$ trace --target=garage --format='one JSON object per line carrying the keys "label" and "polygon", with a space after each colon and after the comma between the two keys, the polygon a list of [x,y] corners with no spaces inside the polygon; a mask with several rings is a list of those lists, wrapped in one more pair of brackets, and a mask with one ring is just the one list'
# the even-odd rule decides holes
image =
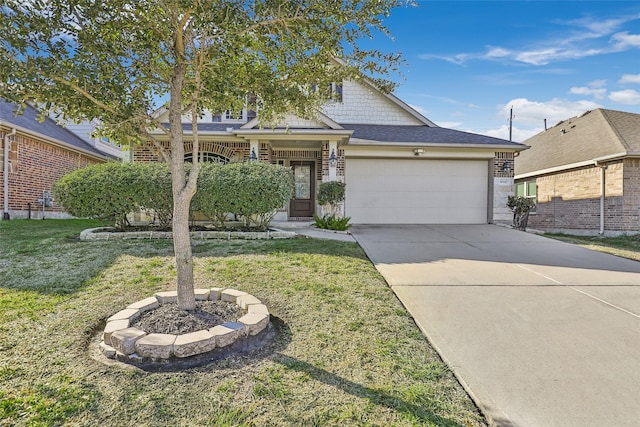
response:
{"label": "garage", "polygon": [[345,213],[354,224],[486,224],[488,220],[489,168],[487,160],[476,160],[365,158],[347,158],[345,166],[346,195],[345,204]]}

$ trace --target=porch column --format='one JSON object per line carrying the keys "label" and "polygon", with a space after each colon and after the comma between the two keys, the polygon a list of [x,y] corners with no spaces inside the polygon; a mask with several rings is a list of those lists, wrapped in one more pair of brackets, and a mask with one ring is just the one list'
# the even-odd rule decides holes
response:
{"label": "porch column", "polygon": [[250,140],[250,148],[249,159],[251,160],[255,152],[256,160],[256,161],[260,161],[260,145],[259,140]]}
{"label": "porch column", "polygon": [[329,169],[328,167],[329,172],[328,177],[329,181],[336,181],[337,177],[337,162],[333,162],[330,160],[334,155],[337,159],[337,141],[329,141],[328,149],[329,155],[328,161],[329,163]]}

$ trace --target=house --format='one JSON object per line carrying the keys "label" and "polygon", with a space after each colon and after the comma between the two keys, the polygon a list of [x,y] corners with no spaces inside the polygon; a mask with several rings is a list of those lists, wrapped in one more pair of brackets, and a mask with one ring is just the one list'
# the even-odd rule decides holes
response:
{"label": "house", "polygon": [[[511,213],[506,206],[507,195],[513,194],[513,155],[527,146],[496,138],[443,128],[438,126],[392,94],[384,94],[366,79],[335,84],[333,89],[337,96],[326,104],[313,121],[288,114],[276,128],[262,128],[255,114],[246,110],[236,113],[206,114],[201,117],[198,126],[202,160],[226,163],[252,159],[291,167],[295,178],[295,195],[277,215],[278,220],[308,219],[321,211],[316,201],[316,191],[322,182],[336,180],[346,182],[346,197],[343,210],[354,224],[402,224],[423,223],[480,224],[511,220]],[[134,161],[159,161],[160,157],[152,147],[136,147],[133,154]],[[192,159],[189,137],[190,118],[184,117],[186,160]],[[159,111],[159,121],[168,122],[168,112]]]}
{"label": "house", "polygon": [[24,108],[24,114],[15,116],[18,106],[0,99],[0,143],[3,147],[0,151],[0,187],[0,202],[3,207],[3,219],[20,218],[59,218],[68,216],[53,199],[51,192],[53,184],[65,174],[91,164],[105,162],[114,158],[98,150],[72,132],[59,125],[49,118],[39,121],[39,111],[28,105]]}
{"label": "house", "polygon": [[596,109],[563,121],[525,141],[531,148],[517,156],[515,161],[517,194],[537,199],[536,211],[529,216],[528,227],[549,231],[590,235],[601,234],[605,235],[632,234],[640,232],[640,114],[603,109]]}
{"label": "house", "polygon": [[97,118],[90,121],[85,120],[77,123],[72,121],[65,121],[54,115],[49,115],[57,123],[86,141],[88,143],[99,151],[114,157],[124,160],[128,160],[129,152],[116,142],[104,136],[100,136],[96,134],[96,130],[101,126],[101,122]]}

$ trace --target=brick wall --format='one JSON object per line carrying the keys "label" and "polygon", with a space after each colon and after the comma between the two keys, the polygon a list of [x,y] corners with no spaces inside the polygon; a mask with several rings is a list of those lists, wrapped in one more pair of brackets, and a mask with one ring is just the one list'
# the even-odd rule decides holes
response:
{"label": "brick wall", "polygon": [[[535,214],[529,217],[529,227],[546,230],[581,230],[595,232],[600,230],[600,213],[601,167],[590,166],[536,178],[538,203]],[[604,207],[605,231],[624,232],[639,232],[640,201],[640,160],[627,160],[608,163],[605,172],[605,202]]]}
{"label": "brick wall", "polygon": [[[43,190],[52,191],[53,184],[64,175],[75,170],[101,161],[76,152],[52,145],[42,141],[18,134],[12,138],[10,159],[9,178],[9,210],[12,218],[23,217],[27,216],[29,202],[35,218],[43,208],[36,202],[43,197]],[[52,208],[45,208],[45,212],[60,214],[63,210],[58,203],[54,203]],[[0,206],[4,206],[4,193],[1,189],[4,185],[4,174],[0,174]],[[4,133],[0,132],[0,146],[4,143]],[[0,169],[2,169],[2,162],[0,162]]]}
{"label": "brick wall", "polygon": [[[200,153],[208,152],[218,154],[227,158],[232,162],[246,161],[250,155],[250,143],[245,141],[200,141]],[[163,161],[158,149],[154,146],[150,144],[132,146],[133,154],[133,162],[152,162]],[[271,155],[270,148],[265,144],[261,144],[258,155],[262,161],[270,161]],[[192,142],[185,142],[185,153],[192,153]],[[166,142],[164,146],[168,149],[170,143]]]}

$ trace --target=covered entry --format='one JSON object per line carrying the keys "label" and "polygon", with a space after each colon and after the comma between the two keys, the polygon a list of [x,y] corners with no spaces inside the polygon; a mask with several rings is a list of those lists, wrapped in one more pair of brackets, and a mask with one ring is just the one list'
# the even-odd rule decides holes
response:
{"label": "covered entry", "polygon": [[353,224],[486,224],[488,220],[489,164],[488,160],[410,159],[358,158],[347,158],[345,170],[346,188],[345,213],[352,218]]}

